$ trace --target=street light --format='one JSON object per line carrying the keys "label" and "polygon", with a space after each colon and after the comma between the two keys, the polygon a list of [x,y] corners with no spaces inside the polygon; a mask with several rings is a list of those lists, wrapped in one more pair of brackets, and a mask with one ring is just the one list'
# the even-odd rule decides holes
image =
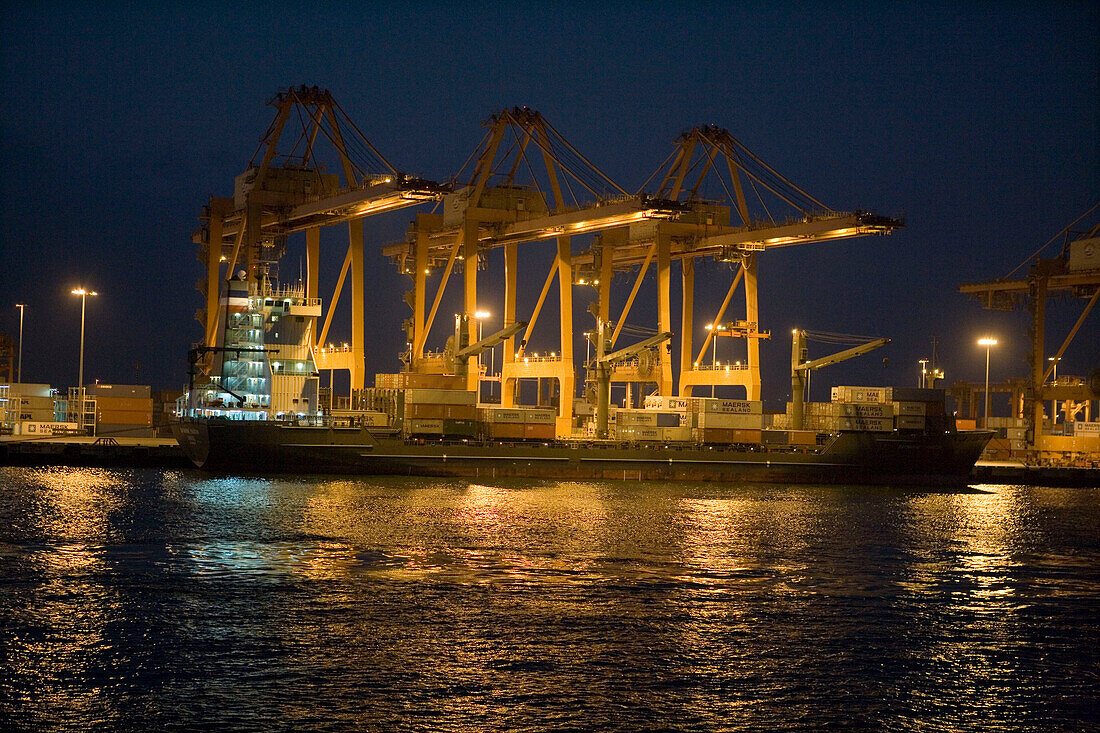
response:
{"label": "street light", "polygon": [[[480,342],[483,337],[482,329],[483,321],[491,316],[490,312],[482,311],[476,311],[474,317],[478,323],[478,341]],[[493,372],[494,362],[495,346],[490,349],[490,367],[487,376],[491,376]],[[490,383],[490,396],[492,395],[493,389]],[[479,395],[478,398],[480,401],[480,383],[478,390]]]}
{"label": "street light", "polygon": [[986,363],[986,368],[984,402],[984,416],[983,427],[988,430],[988,420],[990,408],[989,377],[990,353],[991,347],[997,344],[997,340],[991,337],[985,337],[978,340],[978,344],[986,347],[987,356]]}
{"label": "street light", "polygon": [[83,371],[84,349],[85,323],[85,308],[87,296],[96,296],[99,294],[94,291],[88,291],[82,287],[71,291],[72,294],[81,296],[81,325],[80,348],[78,380],[78,387],[83,389]]}
{"label": "street light", "polygon": [[928,372],[927,365],[930,360],[926,358],[921,358],[918,363],[921,365],[921,373],[919,386],[922,388],[926,388],[926,376]]}
{"label": "street light", "polygon": [[[1061,357],[1048,357],[1048,361],[1052,362],[1053,364],[1052,386],[1055,386],[1057,381],[1057,369],[1058,363],[1061,359]],[[1057,398],[1053,398],[1051,406],[1051,421],[1052,425],[1057,424]]]}
{"label": "street light", "polygon": [[80,347],[78,379],[79,421],[80,428],[84,427],[85,408],[84,401],[83,370],[84,350],[85,320],[85,311],[86,299],[88,295],[95,296],[99,294],[94,291],[89,291],[82,287],[71,291],[72,294],[81,296],[81,324]]}
{"label": "street light", "polygon": [[[716,356],[717,334],[716,332],[717,324],[707,324],[704,329],[712,332],[712,372],[716,371]],[[711,388],[711,398],[715,398],[715,385],[712,380]],[[716,374],[712,374],[712,379],[716,378]]]}
{"label": "street light", "polygon": [[21,369],[22,357],[23,335],[23,324],[25,304],[16,304],[16,307],[20,309],[19,332],[19,342],[18,361],[17,382],[22,383]]}

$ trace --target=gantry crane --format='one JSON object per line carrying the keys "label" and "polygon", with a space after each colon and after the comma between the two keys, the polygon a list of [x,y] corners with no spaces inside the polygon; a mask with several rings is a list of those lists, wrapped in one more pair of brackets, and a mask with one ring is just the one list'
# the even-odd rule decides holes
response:
{"label": "gantry crane", "polygon": [[[673,154],[645,185],[662,176],[655,192],[630,195],[595,167],[533,110],[515,108],[491,117],[469,185],[445,197],[443,214],[420,214],[406,241],[385,250],[414,281],[414,290],[406,296],[414,311],[408,325],[408,366],[415,371],[434,372],[443,369],[442,357],[424,350],[447,281],[458,261],[464,265],[464,308],[469,315],[477,309],[477,272],[487,249],[505,248],[505,325],[516,318],[516,273],[519,243],[557,238],[558,250],[519,346],[509,339],[502,369],[502,404],[513,405],[516,380],[529,377],[557,379],[560,395],[558,429],[563,434],[570,428],[574,373],[572,353],[572,284],[597,287],[596,320],[604,324],[613,323],[609,349],[614,347],[651,265],[655,263],[658,287],[657,331],[671,333],[670,281],[672,260],[680,260],[684,286],[679,393],[686,394],[700,384],[733,384],[745,387],[748,398],[759,399],[759,339],[770,335],[758,326],[756,253],[770,248],[872,234],[885,235],[904,224],[900,220],[859,212],[839,212],[829,209],[775,172],[724,129],[699,126],[679,137]],[[702,256],[734,263],[739,267],[713,324],[719,324],[739,282],[745,281],[746,318],[716,332],[748,339],[748,357],[736,370],[706,370],[692,353],[695,260]],[[560,294],[560,350],[550,358],[529,359],[523,352],[556,276]],[[653,357],[615,366],[612,381],[656,382],[660,394],[673,394],[672,366],[667,343]],[[631,292],[616,319],[611,318],[611,281],[617,271],[638,270]],[[517,172],[534,170],[526,151],[533,145],[550,192],[517,184]],[[718,176],[732,204],[702,199],[703,185],[720,165],[729,171],[728,179]],[[569,236],[595,232],[596,240],[586,252],[572,254]],[[426,289],[430,273],[444,270],[429,310]],[[765,200],[770,195],[778,205],[794,211],[793,217],[777,220]],[[587,205],[564,201],[563,193],[574,194],[576,184],[590,197]],[[750,211],[749,198],[762,202],[762,213]],[[476,369],[468,373],[468,388],[476,388]],[[493,172],[504,178],[502,184],[488,185]],[[503,155],[498,155],[509,131],[510,144]],[[714,330],[699,352],[704,354]]]}
{"label": "gantry crane", "polygon": [[[573,259],[582,276],[600,283],[598,319],[608,320],[612,272],[639,268],[634,285],[617,322],[624,323],[650,265],[656,262],[658,299],[658,330],[671,330],[670,282],[672,261],[680,260],[683,289],[681,316],[678,395],[690,395],[694,386],[733,385],[745,388],[747,399],[760,399],[759,340],[771,334],[759,327],[757,254],[774,248],[868,235],[887,235],[905,224],[900,220],[859,211],[843,212],[832,210],[776,172],[725,129],[701,125],[681,134],[674,144],[674,151],[641,188],[659,180],[652,198],[679,202],[686,210],[665,220],[639,223],[603,233],[590,251]],[[708,333],[697,354],[693,354],[695,263],[702,257],[730,263],[736,270],[717,315],[708,322]],[[745,362],[719,369],[708,368],[703,358],[711,339],[723,334],[747,340]],[[637,374],[637,381],[655,381],[661,394],[673,393],[672,360],[666,353],[658,365],[657,378]],[[745,316],[727,328],[722,320],[740,282],[744,282]],[[716,182],[725,199],[704,200],[704,185]],[[779,215],[782,210],[790,213],[785,219]]]}
{"label": "gantry crane", "polygon": [[[461,262],[463,273],[463,305],[466,316],[473,316],[478,307],[477,273],[493,248],[504,248],[505,285],[503,322],[506,327],[516,321],[518,244],[556,239],[556,255],[517,347],[517,334],[507,339],[501,371],[502,403],[511,406],[519,379],[556,379],[560,393],[558,432],[567,433],[570,428],[575,381],[572,322],[573,257],[570,237],[674,216],[684,207],[643,195],[632,195],[609,178],[576,149],[535,110],[512,107],[492,116],[485,122],[488,132],[470,160],[477,159],[467,184],[444,197],[442,214],[419,214],[405,242],[383,249],[415,283],[407,297],[414,314],[407,324],[409,350],[405,360],[412,371],[432,373],[446,368],[441,354],[426,351],[427,340],[452,271]],[[558,280],[560,311],[560,347],[551,358],[531,358],[524,353],[554,279]],[[427,293],[428,276],[441,269],[442,273],[429,308]],[[467,370],[467,389],[477,389],[479,368]],[[471,342],[476,325],[472,317],[468,319]]]}
{"label": "gantry crane", "polygon": [[[971,296],[987,310],[1007,310],[1027,306],[1031,317],[1032,352],[1029,356],[1030,372],[1024,397],[1023,416],[1029,424],[1029,451],[1043,451],[1043,435],[1044,401],[1051,400],[1082,408],[1090,401],[1100,399],[1100,370],[1095,370],[1083,384],[1047,384],[1048,380],[1100,298],[1100,222],[1075,229],[1100,210],[1099,202],[1056,235],[1005,277],[992,282],[968,284],[959,287],[960,292]],[[1046,300],[1056,296],[1066,296],[1087,299],[1082,312],[1054,355],[1047,358],[1045,349],[1046,315]],[[1062,251],[1051,259],[1036,256],[1058,239],[1062,239]],[[1032,265],[1023,279],[1012,277],[1030,260]],[[1091,337],[1094,344],[1097,332],[1093,328]]]}
{"label": "gantry crane", "polygon": [[[323,327],[313,343],[324,343],[346,277],[350,271],[352,284],[352,323],[351,348],[337,353],[317,353],[317,368],[349,370],[353,387],[364,387],[364,294],[363,217],[438,200],[447,189],[435,183],[401,173],[369,142],[327,90],[303,86],[281,91],[267,103],[277,111],[244,173],[235,178],[233,198],[211,197],[201,216],[202,225],[192,238],[200,247],[200,259],[206,267],[206,279],[198,284],[207,304],[195,316],[205,328],[204,344],[212,348],[216,335],[221,282],[242,272],[251,285],[272,274],[286,247],[287,235],[305,231],[307,272],[306,298],[317,299],[321,227],[347,222],[349,244],[335,292],[329,303]],[[322,148],[335,157],[340,173],[327,173],[320,154]],[[291,128],[298,132],[292,137],[286,134]]]}

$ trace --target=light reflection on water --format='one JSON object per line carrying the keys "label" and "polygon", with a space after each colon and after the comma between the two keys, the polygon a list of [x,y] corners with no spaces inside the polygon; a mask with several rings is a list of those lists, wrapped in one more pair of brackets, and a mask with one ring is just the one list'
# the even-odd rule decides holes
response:
{"label": "light reflection on water", "polygon": [[850,728],[897,730],[998,730],[1079,728],[1097,709],[1100,576],[1100,491],[988,486],[972,492],[936,493],[855,487],[549,482],[478,483],[417,479],[223,478],[182,472],[0,469],[1,649],[0,728],[113,729],[457,730],[634,729],[731,730]]}

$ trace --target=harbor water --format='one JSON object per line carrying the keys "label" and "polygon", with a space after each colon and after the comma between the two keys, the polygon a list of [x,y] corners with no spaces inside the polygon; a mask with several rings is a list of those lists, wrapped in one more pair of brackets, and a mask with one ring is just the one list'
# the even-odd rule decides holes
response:
{"label": "harbor water", "polygon": [[479,483],[408,478],[211,476],[188,471],[0,467],[0,730],[433,731],[640,730],[727,731],[798,730],[954,731],[1095,730],[1100,716],[1100,489],[981,486],[950,492],[854,487],[524,481]]}

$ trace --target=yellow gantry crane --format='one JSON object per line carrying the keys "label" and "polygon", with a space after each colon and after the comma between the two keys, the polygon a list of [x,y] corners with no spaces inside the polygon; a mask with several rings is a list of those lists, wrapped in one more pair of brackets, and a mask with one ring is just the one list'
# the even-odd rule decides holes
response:
{"label": "yellow gantry crane", "polygon": [[[678,136],[673,151],[641,189],[658,181],[653,199],[679,203],[685,210],[664,220],[634,224],[603,233],[590,251],[574,260],[577,267],[600,281],[599,318],[607,320],[611,273],[638,268],[633,288],[619,317],[613,345],[651,264],[657,271],[658,331],[671,331],[672,307],[669,293],[673,262],[679,260],[683,295],[679,341],[679,383],[674,389],[671,357],[667,344],[652,379],[643,374],[621,375],[625,381],[656,381],[659,393],[690,396],[695,386],[730,385],[744,388],[747,399],[760,399],[759,339],[770,338],[770,332],[760,329],[758,302],[758,255],[773,248],[870,235],[887,235],[905,224],[900,220],[859,211],[841,212],[830,209],[775,171],[726,130],[713,126],[700,126]],[[698,352],[694,352],[696,264],[701,258],[729,263],[734,273],[718,312],[707,323],[707,334]],[[712,339],[724,335],[746,340],[746,359],[720,368],[707,364],[704,357]],[[745,316],[728,325],[723,320],[737,287],[744,282]],[[703,198],[708,186],[722,198]]]}
{"label": "yellow gantry crane", "polygon": [[[1062,402],[1066,411],[1066,419],[1070,420],[1092,400],[1100,399],[1100,370],[1095,370],[1086,381],[1062,379],[1067,383],[1059,384],[1047,382],[1100,298],[1100,222],[1077,228],[1100,210],[1099,202],[1051,239],[1005,277],[996,281],[962,285],[959,291],[972,297],[988,310],[1010,310],[1027,306],[1031,317],[1032,352],[1029,356],[1030,369],[1021,411],[1029,426],[1029,451],[1040,452],[1045,448],[1042,431],[1045,401]],[[1078,318],[1053,356],[1047,358],[1045,348],[1047,300],[1056,296],[1081,298],[1085,304]],[[1058,239],[1063,239],[1062,250],[1056,257],[1048,258],[1036,256]],[[1023,278],[1014,277],[1029,260],[1032,264]]]}
{"label": "yellow gantry crane", "polygon": [[[383,250],[415,284],[406,297],[414,312],[407,324],[407,368],[414,372],[437,373],[446,370],[446,354],[427,352],[427,339],[452,272],[461,264],[464,308],[472,343],[478,300],[478,271],[486,266],[489,251],[502,247],[504,256],[504,291],[503,324],[506,328],[517,321],[519,244],[555,239],[557,251],[532,312],[524,315],[527,325],[523,332],[506,338],[501,374],[502,405],[513,405],[517,384],[520,379],[554,380],[559,393],[558,433],[567,434],[571,428],[575,372],[573,353],[573,288],[575,281],[571,237],[672,217],[683,207],[640,194],[631,195],[597,168],[535,110],[512,107],[492,116],[484,124],[489,129],[471,159],[476,161],[467,184],[444,196],[442,213],[419,214],[406,241]],[[525,349],[556,278],[559,296],[559,348],[549,356],[531,357]],[[477,389],[480,371],[475,354],[467,371],[467,389]],[[427,288],[430,275],[442,271],[429,307]]]}

